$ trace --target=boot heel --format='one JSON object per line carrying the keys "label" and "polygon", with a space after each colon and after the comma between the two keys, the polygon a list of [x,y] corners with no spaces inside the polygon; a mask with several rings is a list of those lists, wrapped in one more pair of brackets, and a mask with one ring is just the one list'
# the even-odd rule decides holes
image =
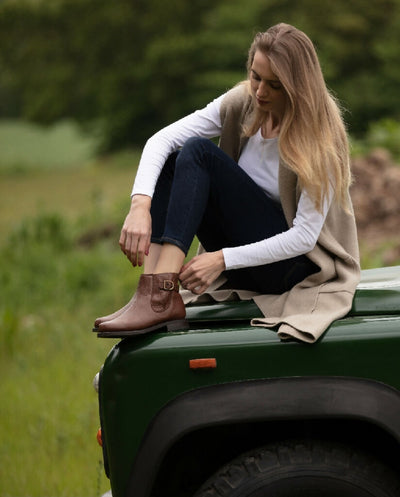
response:
{"label": "boot heel", "polygon": [[175,320],[177,321],[172,321],[166,324],[167,331],[171,332],[175,331],[179,331],[188,330],[189,328],[189,322],[186,320]]}

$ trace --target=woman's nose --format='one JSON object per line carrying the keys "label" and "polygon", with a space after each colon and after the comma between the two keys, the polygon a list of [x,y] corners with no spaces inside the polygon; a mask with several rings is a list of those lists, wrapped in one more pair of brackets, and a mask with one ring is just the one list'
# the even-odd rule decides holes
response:
{"label": "woman's nose", "polygon": [[256,94],[257,92],[257,97],[264,97],[268,95],[268,84],[267,86],[264,82],[260,82]]}

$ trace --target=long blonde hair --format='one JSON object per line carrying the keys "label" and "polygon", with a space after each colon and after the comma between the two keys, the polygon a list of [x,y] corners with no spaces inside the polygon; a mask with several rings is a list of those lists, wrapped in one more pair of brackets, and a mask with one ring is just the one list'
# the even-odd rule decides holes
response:
{"label": "long blonde hair", "polygon": [[[333,181],[336,200],[344,207],[348,207],[348,191],[351,181],[348,140],[339,105],[326,86],[317,55],[311,40],[301,31],[290,25],[282,23],[272,27],[265,32],[256,35],[249,51],[247,66],[249,74],[256,51],[260,51],[269,58],[272,70],[280,80],[287,95],[287,105],[280,129],[279,140],[280,154],[285,163],[297,174],[301,188],[305,189],[314,201],[317,209],[321,211],[323,201],[329,190],[329,183]],[[253,136],[265,120],[266,114],[255,107],[250,120],[244,131],[246,136]]]}

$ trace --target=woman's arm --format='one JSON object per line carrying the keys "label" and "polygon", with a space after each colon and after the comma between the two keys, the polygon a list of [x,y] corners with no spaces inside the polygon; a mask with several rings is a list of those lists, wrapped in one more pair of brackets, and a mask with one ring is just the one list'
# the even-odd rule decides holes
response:
{"label": "woman's arm", "polygon": [[302,192],[299,202],[295,218],[293,223],[293,227],[284,232],[258,242],[237,247],[228,248],[224,248],[223,251],[226,269],[235,269],[272,263],[291,258],[308,253],[314,248],[321,231],[331,204],[334,189],[330,189],[330,193],[324,202],[322,213],[317,211],[313,201],[306,192]]}
{"label": "woman's arm", "polygon": [[133,266],[142,266],[144,260],[144,256],[148,254],[150,246],[152,227],[150,211],[151,201],[151,197],[144,195],[134,195],[131,200],[131,206],[122,228],[119,243],[121,249],[130,261]]}
{"label": "woman's arm", "polygon": [[143,150],[132,192],[132,195],[137,194],[143,194],[152,197],[158,177],[169,155],[181,147],[190,137],[197,136],[207,138],[213,138],[219,136],[221,130],[220,107],[222,101],[225,95],[222,95],[209,104],[204,108],[193,113],[175,122],[159,131],[148,140]]}
{"label": "woman's arm", "polygon": [[193,136],[200,136],[209,138],[219,136],[221,125],[219,109],[224,96],[222,95],[204,108],[193,113],[159,131],[148,140],[143,151],[135,181],[132,193],[131,207],[125,220],[121,233],[119,243],[122,250],[134,266],[143,264],[144,258],[148,253],[151,239],[151,217],[150,212],[151,200],[158,177],[169,155],[185,143],[187,139]]}
{"label": "woman's arm", "polygon": [[214,252],[204,253],[195,257],[183,266],[180,275],[182,286],[196,294],[204,293],[212,282],[226,269],[235,269],[272,263],[304,254],[312,250],[316,243],[325,220],[331,202],[328,198],[324,204],[322,213],[317,212],[313,202],[305,192],[300,198],[297,212],[293,227],[282,233],[258,242],[242,246],[224,249]]}

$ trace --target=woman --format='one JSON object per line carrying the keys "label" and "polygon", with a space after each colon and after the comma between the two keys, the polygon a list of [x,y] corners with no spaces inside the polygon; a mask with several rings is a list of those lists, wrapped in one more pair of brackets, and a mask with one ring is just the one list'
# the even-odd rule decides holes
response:
{"label": "woman", "polygon": [[[145,266],[136,293],[125,307],[113,314],[96,320],[95,329],[100,336],[122,337],[149,332],[163,327],[171,330],[185,328],[185,307],[178,289],[178,280],[186,291],[186,303],[207,291],[215,300],[229,298],[233,288],[241,298],[253,298],[265,317],[251,322],[255,325],[278,328],[279,336],[314,342],[331,323],[348,312],[359,277],[358,243],[349,192],[351,179],[346,132],[338,106],[326,87],[313,44],[304,33],[287,24],[277,24],[264,33],[257,34],[249,50],[248,79],[200,110],[165,128],[148,140],[142,155],[132,194],[132,203],[121,233],[120,246],[133,265]],[[205,250],[183,265],[189,247],[196,233]],[[218,136],[219,148],[209,139]]]}

